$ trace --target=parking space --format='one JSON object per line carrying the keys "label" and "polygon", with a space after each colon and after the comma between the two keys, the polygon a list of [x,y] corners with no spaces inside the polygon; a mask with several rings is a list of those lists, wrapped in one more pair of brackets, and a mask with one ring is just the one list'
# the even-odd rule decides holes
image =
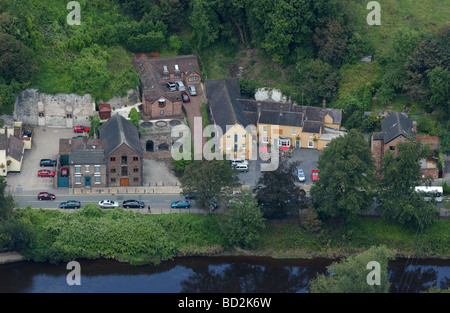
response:
{"label": "parking space", "polygon": [[[47,159],[45,158],[56,160],[59,150],[59,138],[70,138],[74,136],[74,133],[72,129],[65,128],[35,127],[34,130],[34,135],[31,150],[25,150],[22,165],[21,173],[9,173],[7,178],[10,191],[14,194],[18,194],[25,193],[29,191],[50,191],[54,190],[53,185],[53,178],[49,177],[45,177],[39,178],[37,174],[38,170],[42,169],[39,164],[41,159]],[[56,170],[54,167],[45,167],[45,169]]]}
{"label": "parking space", "polygon": [[[300,161],[299,167],[305,172],[306,180],[302,185],[308,185],[312,184],[311,171],[313,169],[317,169],[317,162],[321,153],[322,152],[314,149],[306,149],[302,148],[298,149],[295,149],[292,157],[286,159],[290,162]],[[239,177],[241,184],[245,185],[249,185],[253,188],[262,174],[261,169],[262,160],[254,160],[256,161],[249,160],[249,171],[245,173],[246,172],[239,173]]]}

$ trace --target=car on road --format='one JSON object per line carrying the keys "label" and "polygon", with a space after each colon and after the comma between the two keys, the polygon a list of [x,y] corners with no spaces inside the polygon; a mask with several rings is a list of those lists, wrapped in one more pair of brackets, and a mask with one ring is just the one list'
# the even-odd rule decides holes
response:
{"label": "car on road", "polygon": [[38,177],[54,177],[56,172],[52,171],[45,169],[43,169],[38,171]]}
{"label": "car on road", "polygon": [[194,199],[199,197],[201,195],[198,193],[191,193],[189,194],[185,194],[185,199]]}
{"label": "car on road", "polygon": [[304,173],[303,169],[297,169],[297,173],[298,181],[301,182],[305,182],[306,178],[305,174]]}
{"label": "car on road", "polygon": [[197,94],[196,88],[195,85],[188,85],[188,90],[191,96],[196,96]]}
{"label": "car on road", "polygon": [[79,125],[77,125],[76,127],[75,125],[74,132],[76,133],[80,133],[89,132],[90,128],[88,127],[83,126]]}
{"label": "car on road", "polygon": [[176,201],[171,203],[171,208],[190,208],[190,201],[180,200],[181,201]]}
{"label": "car on road", "polygon": [[315,169],[314,169],[312,170],[311,171],[312,180],[313,182],[319,179],[318,176],[319,170]]}
{"label": "car on road", "polygon": [[53,194],[46,192],[40,192],[37,197],[38,200],[55,200],[56,196]]}
{"label": "car on road", "polygon": [[124,208],[143,208],[145,207],[145,203],[143,201],[133,200],[124,200],[122,206]]}
{"label": "car on road", "polygon": [[243,164],[248,165],[248,162],[245,160],[240,159],[236,158],[232,159],[231,158],[230,163],[231,165],[235,166]]}
{"label": "car on road", "polygon": [[119,203],[117,201],[111,200],[102,200],[98,202],[98,206],[99,206],[104,209],[119,207]]}
{"label": "car on road", "polygon": [[186,90],[185,87],[184,83],[181,81],[177,81],[175,82],[176,88],[179,91],[184,91]]}
{"label": "car on road", "polygon": [[69,168],[67,167],[62,167],[61,170],[61,177],[68,177],[69,175]]}
{"label": "car on road", "polygon": [[181,93],[182,100],[185,104],[186,103],[190,102],[190,98],[188,94],[184,91]]}
{"label": "car on road", "polygon": [[81,203],[79,201],[73,200],[68,200],[70,201],[62,202],[60,203],[59,208],[64,209],[69,209],[76,208],[74,209],[81,208]]}
{"label": "car on road", "polygon": [[177,87],[177,85],[173,82],[168,82],[167,81],[166,86],[170,91],[176,91]]}
{"label": "car on road", "polygon": [[55,167],[57,165],[57,161],[56,160],[46,159],[41,159],[40,162],[40,166],[43,167]]}

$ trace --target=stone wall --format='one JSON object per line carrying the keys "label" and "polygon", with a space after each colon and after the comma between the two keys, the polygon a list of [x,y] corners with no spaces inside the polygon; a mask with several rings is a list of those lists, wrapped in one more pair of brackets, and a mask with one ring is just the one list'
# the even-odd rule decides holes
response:
{"label": "stone wall", "polygon": [[70,128],[76,125],[90,126],[90,118],[95,112],[95,105],[90,95],[87,94],[83,96],[72,94],[58,94],[54,95],[39,93],[37,89],[26,89],[18,94],[15,104],[14,115],[14,120],[23,121],[25,125],[34,126],[45,126],[66,127]]}
{"label": "stone wall", "polygon": [[132,89],[128,90],[127,95],[123,97],[114,97],[106,101],[102,102],[102,103],[106,103],[110,104],[111,108],[111,109],[115,109],[120,108],[124,106],[132,106],[140,102],[140,95],[138,89],[136,88],[137,89]]}

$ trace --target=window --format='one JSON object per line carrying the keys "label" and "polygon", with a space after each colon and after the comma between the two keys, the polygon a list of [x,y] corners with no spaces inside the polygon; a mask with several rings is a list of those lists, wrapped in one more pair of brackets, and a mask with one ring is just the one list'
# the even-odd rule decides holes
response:
{"label": "window", "polygon": [[94,168],[94,173],[96,174],[100,174],[101,166],[99,165],[95,165]]}
{"label": "window", "polygon": [[116,173],[116,169],[115,168],[111,168],[110,172],[112,173]]}
{"label": "window", "polygon": [[269,141],[268,136],[263,136],[262,139],[263,144],[264,143],[268,143]]}
{"label": "window", "polygon": [[75,174],[81,174],[81,166],[79,165],[75,165]]}
{"label": "window", "polygon": [[246,138],[246,134],[244,134],[243,133],[242,138]]}
{"label": "window", "polygon": [[139,178],[136,177],[134,178],[133,179],[134,182],[139,182]]}
{"label": "window", "polygon": [[174,79],[180,79],[181,77],[181,75],[179,74],[174,74]]}
{"label": "window", "polygon": [[116,181],[117,180],[113,177],[112,179],[111,177],[111,183],[115,183]]}
{"label": "window", "polygon": [[94,180],[95,184],[100,184],[101,182],[101,177],[99,176],[94,176]]}
{"label": "window", "polygon": [[226,150],[231,150],[231,145],[227,144],[226,146]]}
{"label": "window", "polygon": [[40,112],[39,115],[39,117],[44,117],[44,113],[42,112]]}
{"label": "window", "polygon": [[69,119],[73,118],[72,117],[72,114],[68,114],[65,116]]}
{"label": "window", "polygon": [[193,76],[189,77],[188,81],[192,82],[195,81],[199,81],[199,77],[197,76]]}
{"label": "window", "polygon": [[292,128],[291,133],[292,135],[296,135],[296,129],[294,128]]}
{"label": "window", "polygon": [[164,76],[163,77],[164,80],[169,80],[170,78],[170,76],[166,75]]}
{"label": "window", "polygon": [[133,172],[136,173],[140,172],[139,171],[139,169],[137,168],[133,168]]}
{"label": "window", "polygon": [[312,132],[311,134],[310,132],[309,137],[312,138],[313,136]]}
{"label": "window", "polygon": [[85,165],[85,172],[89,172],[90,168],[90,166],[89,165]]}
{"label": "window", "polygon": [[139,157],[133,157],[133,161],[139,161]]}
{"label": "window", "polygon": [[395,150],[395,146],[389,146],[389,149],[393,151]]}
{"label": "window", "polygon": [[75,184],[81,184],[81,176],[75,176]]}
{"label": "window", "polygon": [[115,157],[111,157],[110,160],[111,162],[115,162]]}
{"label": "window", "polygon": [[308,146],[309,148],[313,148],[314,146],[314,142],[312,141],[308,141]]}
{"label": "window", "polygon": [[267,126],[263,126],[263,132],[267,132]]}
{"label": "window", "polygon": [[227,135],[227,137],[225,138],[230,139],[231,137],[231,135]]}
{"label": "window", "polygon": [[242,144],[242,149],[246,149],[246,144]]}
{"label": "window", "polygon": [[164,115],[164,109],[161,109],[160,111],[160,115]]}
{"label": "window", "polygon": [[234,137],[234,142],[238,142],[238,134],[235,134]]}
{"label": "window", "polygon": [[127,164],[127,156],[122,156],[121,160],[122,158],[122,164]]}
{"label": "window", "polygon": [[127,167],[125,166],[123,166],[121,170],[121,176],[127,176],[128,174]]}

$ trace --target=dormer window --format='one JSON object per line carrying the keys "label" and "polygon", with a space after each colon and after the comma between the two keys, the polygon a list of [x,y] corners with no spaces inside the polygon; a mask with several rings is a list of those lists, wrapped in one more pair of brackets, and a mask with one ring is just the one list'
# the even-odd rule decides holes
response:
{"label": "dormer window", "polygon": [[165,100],[166,102],[165,98],[160,98],[158,101],[159,107],[161,108],[165,107]]}
{"label": "dormer window", "polygon": [[168,73],[168,70],[167,65],[164,65],[163,67],[164,73]]}
{"label": "dormer window", "polygon": [[175,64],[175,71],[179,71],[179,67],[178,64]]}

